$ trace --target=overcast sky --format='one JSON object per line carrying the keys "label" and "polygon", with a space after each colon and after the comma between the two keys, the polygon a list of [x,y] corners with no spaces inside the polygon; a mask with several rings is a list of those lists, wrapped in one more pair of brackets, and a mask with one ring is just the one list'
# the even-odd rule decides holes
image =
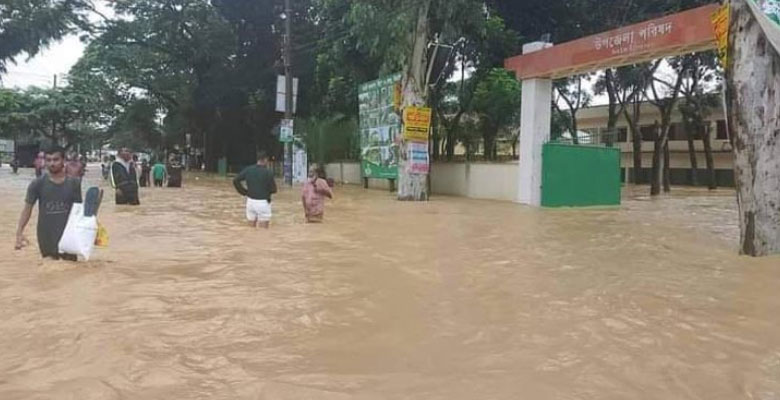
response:
{"label": "overcast sky", "polygon": [[15,87],[24,88],[30,86],[52,86],[54,74],[65,75],[79,59],[83,52],[85,46],[79,40],[77,36],[70,36],[65,38],[60,42],[54,44],[29,61],[25,55],[17,57],[17,65],[8,64],[8,73],[2,76],[2,85],[7,88]]}

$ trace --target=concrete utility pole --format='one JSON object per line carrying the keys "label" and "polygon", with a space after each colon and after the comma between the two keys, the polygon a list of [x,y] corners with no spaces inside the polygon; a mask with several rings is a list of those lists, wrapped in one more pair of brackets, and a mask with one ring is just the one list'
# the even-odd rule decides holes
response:
{"label": "concrete utility pole", "polygon": [[[55,142],[56,146],[60,144],[58,140],[56,138],[56,121],[53,117],[52,120],[52,128],[51,133],[52,137]],[[58,78],[57,74],[53,74],[53,89],[56,90],[58,82]]]}
{"label": "concrete utility pole", "polygon": [[[292,65],[292,42],[291,25],[292,15],[291,0],[285,0],[285,36],[283,52],[284,56],[285,82],[285,119],[290,120],[294,118],[293,108],[294,104]],[[284,173],[284,179],[286,184],[292,186],[293,180],[293,173],[292,169],[293,159],[293,142],[285,142],[284,147],[285,156],[283,169]]]}

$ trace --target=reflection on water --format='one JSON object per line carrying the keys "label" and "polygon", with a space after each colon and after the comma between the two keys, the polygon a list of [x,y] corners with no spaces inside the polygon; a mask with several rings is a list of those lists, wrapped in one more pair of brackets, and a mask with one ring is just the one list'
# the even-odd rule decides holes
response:
{"label": "reflection on water", "polygon": [[141,209],[118,208],[106,200],[100,218],[111,234],[111,246],[88,263],[73,264],[39,261],[35,247],[13,253],[13,232],[30,171],[14,178],[0,169],[0,377],[0,399],[746,399],[780,399],[780,295],[780,260],[736,257],[737,230],[732,192],[679,191],[673,197],[651,200],[637,190],[621,209],[539,211],[510,204],[439,197],[426,204],[397,203],[386,193],[347,187],[337,188],[335,201],[328,205],[326,225],[304,225],[298,189],[277,196],[273,229],[255,232],[243,226],[243,203],[225,179],[190,177],[184,189],[145,189]]}

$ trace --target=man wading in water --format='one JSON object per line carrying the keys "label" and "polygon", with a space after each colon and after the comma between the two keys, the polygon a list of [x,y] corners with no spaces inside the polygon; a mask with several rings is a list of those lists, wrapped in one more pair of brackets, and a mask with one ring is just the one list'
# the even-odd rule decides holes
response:
{"label": "man wading in water", "polygon": [[29,185],[25,201],[25,206],[21,214],[17,229],[15,249],[20,250],[28,243],[24,236],[24,231],[31,217],[34,204],[39,202],[39,213],[37,227],[37,236],[40,252],[44,258],[61,259],[76,262],[77,256],[59,254],[58,245],[67,223],[72,205],[82,202],[81,185],[80,179],[67,176],[65,172],[65,153],[63,148],[53,148],[45,153],[45,163],[48,173],[35,180]]}
{"label": "man wading in water", "polygon": [[116,193],[115,197],[117,205],[140,205],[138,183],[136,166],[132,161],[132,156],[128,148],[122,148],[119,153],[119,157],[111,166],[111,170],[112,186],[116,189]]}
{"label": "man wading in water", "polygon": [[[274,178],[273,172],[267,168],[268,160],[268,156],[263,152],[259,152],[257,164],[246,168],[235,178],[233,182],[236,189],[240,194],[247,197],[246,211],[246,215],[250,225],[256,228],[259,226],[267,229],[272,217],[271,196],[277,192],[277,188]],[[244,181],[246,181],[247,187],[242,186]]]}

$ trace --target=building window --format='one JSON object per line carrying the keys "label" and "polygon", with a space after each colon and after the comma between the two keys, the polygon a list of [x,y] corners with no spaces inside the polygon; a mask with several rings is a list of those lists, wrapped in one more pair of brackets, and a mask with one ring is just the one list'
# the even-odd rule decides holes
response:
{"label": "building window", "polygon": [[657,139],[657,134],[656,127],[653,125],[650,126],[644,126],[640,128],[641,135],[642,137],[642,141],[649,142],[653,142]]}
{"label": "building window", "polygon": [[628,140],[628,129],[626,128],[620,128],[619,127],[618,132],[617,142],[622,143],[626,143]]}
{"label": "building window", "polygon": [[684,124],[680,123],[675,123],[671,125],[669,137],[671,141],[688,141],[688,133],[685,128]]}
{"label": "building window", "polygon": [[717,123],[717,128],[716,139],[721,140],[728,140],[728,134],[727,125],[725,120],[718,120]]}

